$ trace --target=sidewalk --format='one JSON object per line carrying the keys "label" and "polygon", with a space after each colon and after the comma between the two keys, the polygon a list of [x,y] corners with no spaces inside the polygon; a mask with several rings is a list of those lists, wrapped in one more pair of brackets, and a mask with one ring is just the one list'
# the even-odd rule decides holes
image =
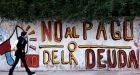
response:
{"label": "sidewalk", "polygon": [[[33,75],[140,75],[140,70],[135,70],[137,71],[54,71],[40,72],[35,72],[37,73]],[[25,72],[14,72],[14,75],[27,75],[27,73]],[[8,72],[0,72],[0,75],[8,75]]]}

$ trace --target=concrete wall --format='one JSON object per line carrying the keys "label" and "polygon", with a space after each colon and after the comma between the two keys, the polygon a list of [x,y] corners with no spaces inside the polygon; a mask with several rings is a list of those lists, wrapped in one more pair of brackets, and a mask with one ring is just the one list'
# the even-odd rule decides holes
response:
{"label": "concrete wall", "polygon": [[[136,51],[138,48],[134,45],[134,41],[139,42],[140,44],[140,41],[138,40],[140,29],[140,19],[135,19],[133,23],[134,39],[128,42],[129,41],[124,41],[123,39],[116,41],[112,40],[110,32],[110,25],[105,25],[106,30],[107,34],[107,40],[104,40],[102,34],[101,35],[100,40],[96,40],[96,35],[99,22],[94,20],[93,22],[92,20],[93,26],[93,27],[90,31],[89,29],[87,36],[88,34],[87,40],[83,40],[83,23],[79,21],[75,22],[62,22],[63,29],[63,38],[61,42],[59,43],[55,42],[54,39],[51,42],[47,40],[44,42],[41,41],[41,23],[42,22],[38,21],[31,23],[26,23],[22,22],[5,20],[2,22],[1,23],[0,28],[0,32],[2,36],[0,37],[1,39],[0,41],[1,43],[8,39],[9,37],[12,33],[16,25],[18,25],[25,29],[29,24],[31,27],[29,31],[28,32],[32,31],[33,29],[35,32],[35,34],[29,36],[29,38],[37,38],[37,41],[29,41],[29,45],[32,45],[36,47],[36,50],[29,48],[28,53],[28,55],[32,54],[39,55],[39,67],[33,68],[30,69],[35,70],[39,70],[43,71],[50,70],[86,70],[85,65],[85,50],[88,48],[77,48],[75,52],[74,51],[74,55],[78,63],[76,66],[74,62],[72,65],[68,64],[65,65],[60,63],[61,64],[53,65],[52,62],[49,62],[49,64],[43,64],[43,52],[44,50],[48,50],[50,53],[51,55],[52,50],[57,50],[59,51],[55,54],[59,57],[55,60],[57,61],[61,61],[61,51],[64,50],[65,56],[65,60],[67,60],[68,62],[69,56],[69,52],[67,48],[68,43],[72,41],[74,41],[78,44],[77,45],[85,44],[90,45],[108,45],[115,46],[113,45],[122,46],[122,45],[125,46],[129,45],[133,48],[132,49]],[[80,37],[75,39],[73,38],[66,38],[64,37],[66,30],[67,27],[71,27],[71,29],[74,25],[76,28],[77,34],[81,35],[80,36]],[[8,65],[6,59],[5,54],[1,55],[0,56],[0,70],[5,71],[7,71],[11,66]],[[17,38],[16,37],[15,33],[10,40],[10,41],[12,48],[11,52],[12,58],[15,58],[14,54],[16,49],[15,47]],[[64,48],[46,48],[40,49],[39,46],[41,45],[64,45]],[[121,27],[115,27],[115,30],[117,30],[121,31],[121,35],[123,35],[123,26],[122,28],[123,19],[121,22]],[[19,63],[16,68],[17,71],[21,71],[25,69],[21,67],[21,63]],[[102,60],[107,60],[106,52],[102,55],[104,56]],[[125,49],[126,53],[128,54],[131,49]],[[96,49],[92,49],[95,51],[95,55],[97,55],[97,48],[94,48]],[[96,64],[96,67],[91,70],[99,70]],[[119,68],[117,67],[115,68],[111,70],[119,70]],[[54,22],[52,22],[52,28],[53,30],[54,26]],[[19,28],[18,30],[19,36],[21,31]],[[48,22],[46,19],[46,26]],[[126,67],[122,69],[129,69]],[[54,32],[52,29],[53,34],[54,36]],[[105,67],[103,70],[106,69]],[[109,49],[112,50],[114,49]],[[120,49],[115,49],[118,50]],[[108,50],[107,48],[106,50]],[[30,62],[29,60],[28,62]],[[96,63],[97,65],[97,62]]]}

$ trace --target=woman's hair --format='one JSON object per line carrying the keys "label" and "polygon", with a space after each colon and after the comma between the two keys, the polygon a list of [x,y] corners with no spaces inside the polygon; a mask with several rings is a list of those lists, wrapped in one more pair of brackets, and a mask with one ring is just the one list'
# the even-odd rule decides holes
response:
{"label": "woman's hair", "polygon": [[28,33],[24,31],[22,33],[21,31],[21,36],[24,36]]}

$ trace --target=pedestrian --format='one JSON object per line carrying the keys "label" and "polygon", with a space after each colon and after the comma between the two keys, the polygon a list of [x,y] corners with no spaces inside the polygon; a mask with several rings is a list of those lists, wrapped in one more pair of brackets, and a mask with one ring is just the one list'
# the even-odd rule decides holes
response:
{"label": "pedestrian", "polygon": [[15,53],[15,57],[16,55],[15,61],[11,68],[9,72],[9,75],[13,75],[13,72],[15,68],[18,63],[19,59],[21,59],[22,63],[23,63],[27,73],[29,74],[27,75],[31,75],[36,73],[35,72],[31,72],[30,69],[29,69],[25,59],[25,53],[26,55],[25,51],[25,47],[27,43],[26,37],[27,38],[28,37],[27,34],[27,32],[23,31],[22,33],[21,31],[21,35],[22,36],[18,37],[18,42],[16,46],[17,46],[17,51]]}

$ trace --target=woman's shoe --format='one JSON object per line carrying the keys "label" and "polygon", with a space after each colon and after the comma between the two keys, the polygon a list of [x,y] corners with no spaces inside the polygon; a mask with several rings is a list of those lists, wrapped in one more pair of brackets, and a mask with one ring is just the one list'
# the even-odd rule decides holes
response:
{"label": "woman's shoe", "polygon": [[28,75],[36,74],[34,73],[36,72],[32,72],[28,73]]}
{"label": "woman's shoe", "polygon": [[11,68],[9,71],[9,74],[7,75],[13,75],[13,72]]}

